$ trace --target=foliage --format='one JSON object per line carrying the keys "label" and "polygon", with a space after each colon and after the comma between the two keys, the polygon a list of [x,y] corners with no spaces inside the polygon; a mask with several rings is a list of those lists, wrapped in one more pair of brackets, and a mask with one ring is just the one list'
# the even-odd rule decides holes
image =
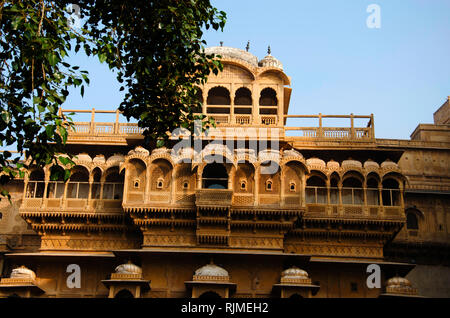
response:
{"label": "foliage", "polygon": [[13,0],[0,2],[0,146],[17,146],[17,150],[29,159],[24,163],[17,159],[11,160],[9,152],[0,153],[0,166],[3,172],[0,183],[3,184],[31,165],[42,166],[53,163],[67,167],[72,163],[71,157],[57,155],[65,152],[64,147],[72,121],[58,112],[69,93],[69,87],[79,87],[81,96],[84,92],[84,85],[89,83],[88,72],[67,63],[68,52],[83,49],[87,55],[95,55],[117,73],[117,79],[127,91],[119,108],[128,119],[136,118],[139,126],[144,128],[145,143],[158,140],[161,146],[168,138],[167,132],[179,127],[192,128],[195,117],[193,111],[202,105],[196,98],[197,85],[204,83],[210,72],[218,73],[223,68],[216,56],[204,54],[203,47],[206,43],[202,40],[203,28],[223,29],[226,14],[212,7],[209,0],[153,0],[149,1],[83,0],[77,2],[82,23],[80,30],[72,28],[67,10],[71,1]]}

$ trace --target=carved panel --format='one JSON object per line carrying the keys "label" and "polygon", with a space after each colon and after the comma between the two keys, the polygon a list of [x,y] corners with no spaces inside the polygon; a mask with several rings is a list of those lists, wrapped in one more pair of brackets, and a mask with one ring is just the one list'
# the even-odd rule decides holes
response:
{"label": "carved panel", "polygon": [[234,247],[247,248],[252,248],[275,249],[283,249],[283,238],[265,237],[248,237],[242,236],[238,237],[232,236],[230,239],[230,246]]}
{"label": "carved panel", "polygon": [[164,235],[144,234],[144,240],[143,245],[144,247],[159,246],[195,246],[196,242],[196,237],[193,235],[188,235],[184,234],[180,235]]}

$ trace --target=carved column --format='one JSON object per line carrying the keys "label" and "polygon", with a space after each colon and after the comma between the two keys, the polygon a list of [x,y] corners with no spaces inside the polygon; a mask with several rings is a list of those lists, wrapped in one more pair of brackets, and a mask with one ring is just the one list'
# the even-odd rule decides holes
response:
{"label": "carved column", "polygon": [[151,164],[150,166],[147,162],[146,165],[146,177],[145,181],[144,198],[144,203],[148,203],[149,202],[151,185]]}
{"label": "carved column", "polygon": [[[45,169],[44,172],[44,176],[45,184],[43,196],[42,201],[42,206],[44,209],[47,205],[47,198],[48,184],[50,177],[50,173],[49,169]],[[25,189],[26,191],[26,186]]]}
{"label": "carved column", "polygon": [[364,180],[363,185],[363,197],[364,203],[363,201],[364,206],[363,210],[365,215],[368,215],[369,213],[368,208],[367,191],[367,180]]}
{"label": "carved column", "polygon": [[172,170],[171,179],[171,201],[169,202],[175,203],[176,201],[176,172],[177,166],[174,166]]}
{"label": "carved column", "polygon": [[383,201],[382,198],[382,186],[381,183],[378,187],[379,195],[379,213],[382,215],[384,215]]}
{"label": "carved column", "polygon": [[259,113],[259,85],[257,84],[253,84],[252,95],[252,101],[253,99],[252,106],[252,123],[253,125],[258,124],[260,124]]}
{"label": "carved column", "polygon": [[[128,187],[130,186],[130,182],[129,177],[130,179],[129,173],[129,169],[125,168],[124,185],[123,196],[122,201],[126,203],[128,200]],[[130,164],[129,161],[128,164]]]}
{"label": "carved column", "polygon": [[258,165],[255,170],[254,181],[255,179],[254,194],[254,206],[258,206],[259,204],[259,189],[260,179],[260,175],[259,170],[260,172],[260,168]]}
{"label": "carved column", "polygon": [[331,182],[328,178],[326,181],[327,195],[327,214],[330,215],[331,215],[332,211],[331,204],[331,194],[330,192]]}
{"label": "carved column", "polygon": [[230,92],[230,124],[235,124],[234,103],[235,89],[235,87],[234,83],[231,83]]}
{"label": "carved column", "polygon": [[93,178],[92,170],[89,176],[89,188],[87,204],[87,208],[89,209],[91,208],[92,194]]}
{"label": "carved column", "polygon": [[343,209],[342,192],[342,183],[341,180],[338,184],[339,200],[339,211],[340,209],[339,214],[342,215],[343,213]]}
{"label": "carved column", "polygon": [[301,205],[302,207],[306,207],[306,174],[303,174],[302,177],[302,181],[301,198]]}

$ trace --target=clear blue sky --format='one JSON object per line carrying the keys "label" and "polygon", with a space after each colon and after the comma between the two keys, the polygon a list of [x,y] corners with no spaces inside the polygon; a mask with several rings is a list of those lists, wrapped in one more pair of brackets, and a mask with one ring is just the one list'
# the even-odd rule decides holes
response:
{"label": "clear blue sky", "polygon": [[[376,137],[408,139],[418,123],[433,123],[433,114],[450,94],[450,0],[391,0],[375,1],[353,0],[340,1],[330,0],[305,1],[283,0],[278,1],[258,0],[218,0],[212,2],[216,7],[227,12],[228,17],[224,32],[206,32],[205,37],[209,46],[218,46],[221,40],[225,45],[244,49],[250,39],[250,52],[262,59],[266,54],[268,44],[272,49],[272,54],[282,62],[286,73],[292,78],[292,94],[289,114],[349,114],[374,115]],[[115,109],[123,98],[118,84],[106,65],[100,65],[96,59],[78,55],[71,60],[90,72],[91,84],[86,90],[84,99],[73,92],[63,108],[91,109]],[[369,4],[378,4],[381,10],[381,28],[367,28],[366,19],[370,14],[366,10]]]}

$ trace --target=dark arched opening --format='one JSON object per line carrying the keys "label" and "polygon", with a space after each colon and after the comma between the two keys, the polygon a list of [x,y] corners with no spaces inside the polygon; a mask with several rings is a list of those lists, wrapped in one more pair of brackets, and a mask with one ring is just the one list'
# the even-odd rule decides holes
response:
{"label": "dark arched opening", "polygon": [[266,88],[261,91],[259,103],[260,106],[277,106],[278,103],[276,94],[277,95],[275,90],[271,88]]}
{"label": "dark arched opening", "polygon": [[72,170],[72,174],[71,174],[67,189],[67,198],[84,199],[88,198],[89,190],[89,171],[85,167],[81,166],[75,166]]}
{"label": "dark arched opening", "polygon": [[211,89],[210,89],[208,93],[207,102],[208,105],[230,105],[231,103],[230,93],[229,93],[228,89],[227,89],[223,87],[215,87]]}
{"label": "dark arched opening", "polygon": [[64,180],[65,171],[62,167],[58,166],[52,166],[50,169],[50,180],[48,184],[47,193],[47,198],[60,198],[64,196],[64,192],[65,184],[63,180]]}
{"label": "dark arched opening", "polygon": [[372,177],[367,179],[367,204],[369,205],[378,206],[379,204],[379,199],[378,182],[379,181]]}
{"label": "dark arched opening", "polygon": [[382,186],[383,188],[382,193],[382,197],[383,205],[386,206],[399,206],[400,204],[400,200],[399,185],[397,181],[393,179],[387,179],[383,181]]}
{"label": "dark arched opening", "polygon": [[234,103],[236,105],[252,105],[252,96],[251,92],[248,88],[244,87],[242,87],[238,89],[235,94]]}
{"label": "dark arched opening", "polygon": [[348,177],[350,178],[346,178],[343,182],[342,195],[342,202],[343,204],[354,205],[359,205],[363,204],[363,193],[362,184],[361,180],[358,179],[354,177]]}
{"label": "dark arched opening", "polygon": [[124,177],[124,169],[121,174],[118,167],[114,167],[107,170],[105,174],[106,175],[105,182],[103,186],[103,199],[122,200],[123,195]]}
{"label": "dark arched opening", "polygon": [[228,174],[226,169],[224,165],[219,163],[215,163],[208,164],[204,169],[202,177],[203,184],[203,188],[212,189],[228,189]]}
{"label": "dark arched opening", "polygon": [[33,171],[30,175],[28,184],[27,189],[27,197],[30,198],[42,198],[44,194],[45,188],[45,175],[43,171],[38,169]]}
{"label": "dark arched opening", "polygon": [[418,230],[419,228],[418,220],[417,215],[413,212],[407,212],[407,216],[406,214],[407,220],[406,224],[408,230]]}
{"label": "dark arched opening", "polygon": [[306,203],[315,204],[326,204],[327,202],[327,193],[326,184],[325,180],[318,176],[314,175],[307,179],[306,186]]}

